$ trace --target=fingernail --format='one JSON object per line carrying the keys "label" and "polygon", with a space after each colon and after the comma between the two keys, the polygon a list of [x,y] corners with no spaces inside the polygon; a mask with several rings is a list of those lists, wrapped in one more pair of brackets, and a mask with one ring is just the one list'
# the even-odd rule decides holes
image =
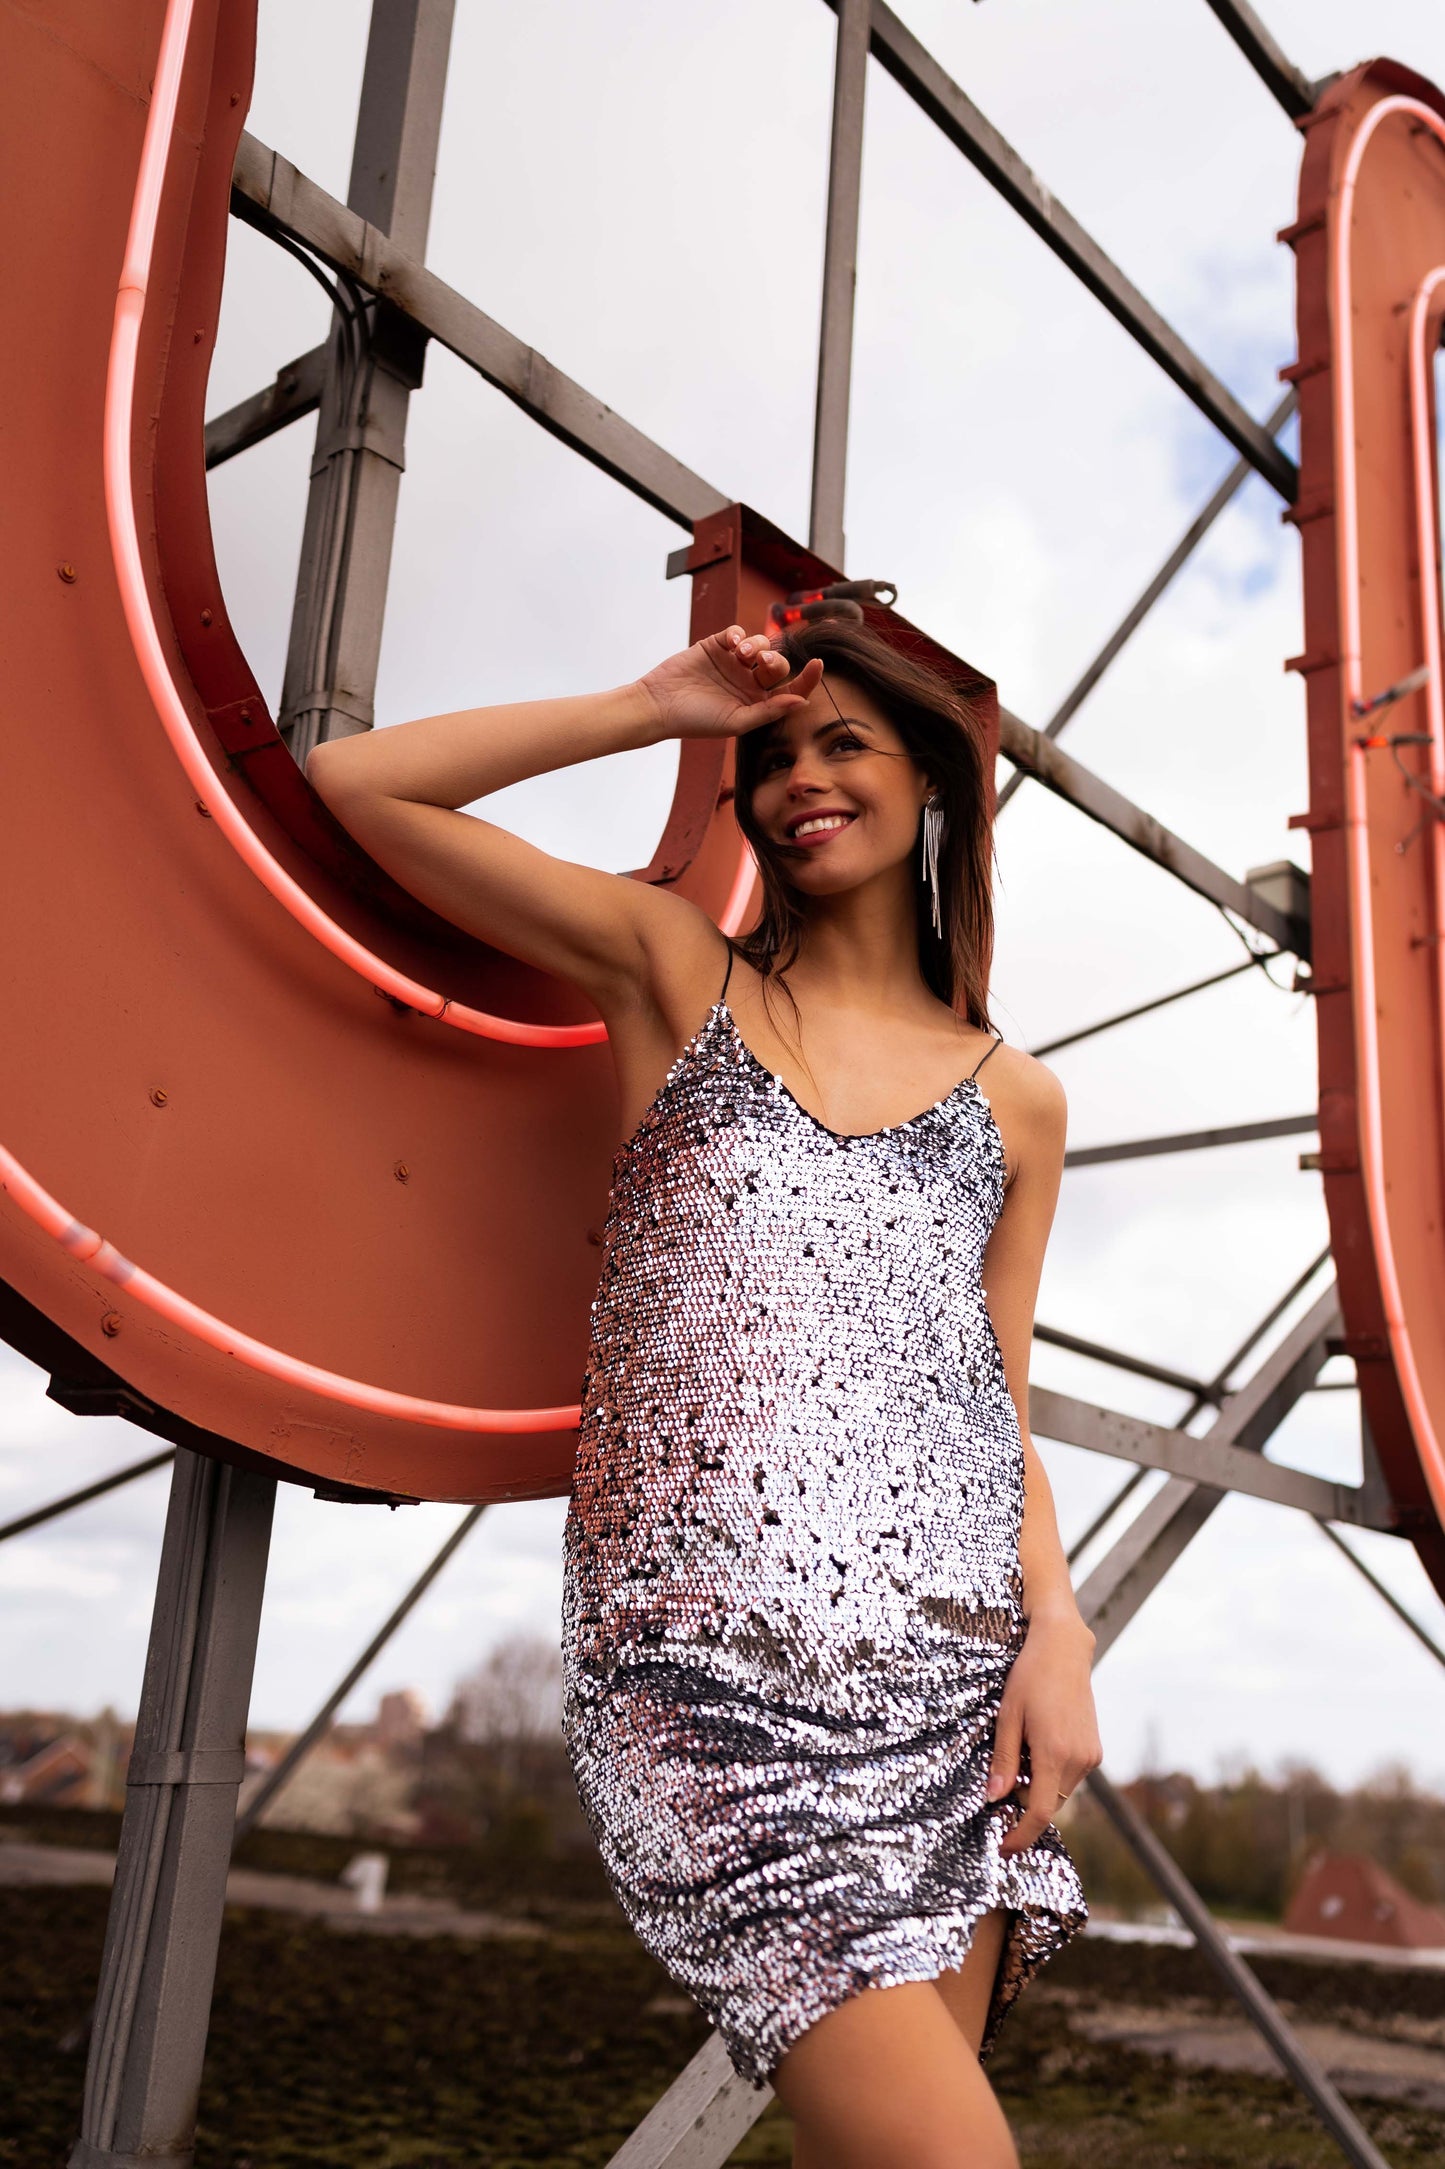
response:
{"label": "fingernail", "polygon": [[992,1800],[1002,1797],[1007,1790],[1007,1782],[1002,1773],[994,1772],[989,1777],[987,1788],[987,1798]]}

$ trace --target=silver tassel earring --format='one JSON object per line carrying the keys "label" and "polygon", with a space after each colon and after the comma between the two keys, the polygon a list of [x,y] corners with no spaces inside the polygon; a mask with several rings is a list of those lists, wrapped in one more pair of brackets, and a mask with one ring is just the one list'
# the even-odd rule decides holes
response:
{"label": "silver tassel earring", "polygon": [[936,792],[924,805],[922,821],[922,844],[923,874],[931,889],[932,903],[932,923],[935,934],[941,937],[943,932],[938,871],[939,853],[944,824],[943,802],[940,795]]}

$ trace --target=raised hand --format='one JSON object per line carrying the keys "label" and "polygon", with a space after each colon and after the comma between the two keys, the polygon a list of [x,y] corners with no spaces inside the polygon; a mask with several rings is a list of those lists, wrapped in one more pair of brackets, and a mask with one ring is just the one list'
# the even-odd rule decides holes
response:
{"label": "raised hand", "polygon": [[823,663],[815,657],[793,678],[786,658],[774,648],[765,633],[747,635],[741,626],[733,625],[666,659],[638,682],[655,710],[663,737],[706,737],[733,736],[778,720],[804,703],[823,677]]}

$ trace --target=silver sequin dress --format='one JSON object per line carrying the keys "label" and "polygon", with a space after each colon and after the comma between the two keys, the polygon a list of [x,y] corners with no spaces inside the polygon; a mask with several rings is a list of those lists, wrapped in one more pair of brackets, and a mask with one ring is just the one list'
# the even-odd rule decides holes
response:
{"label": "silver sequin dress", "polygon": [[615,1162],[563,1553],[564,1736],[582,1804],[612,1887],[637,1936],[718,2029],[735,2069],[759,2085],[805,2028],[864,1986],[926,1980],[964,1960],[976,1922],[995,1907],[1012,1915],[983,2047],[1025,1983],[1082,1923],[1087,1913],[1075,1868],[1054,1828],[1012,1858],[998,1850],[1020,1809],[984,1799],[997,1705],[1023,1635],[1018,1544],[1024,1498],[1021,1435],[980,1281],[983,1249],[1003,1203],[1004,1147],[975,1076],[913,1119],[864,1136],[831,1132],[746,1047],[720,996]]}

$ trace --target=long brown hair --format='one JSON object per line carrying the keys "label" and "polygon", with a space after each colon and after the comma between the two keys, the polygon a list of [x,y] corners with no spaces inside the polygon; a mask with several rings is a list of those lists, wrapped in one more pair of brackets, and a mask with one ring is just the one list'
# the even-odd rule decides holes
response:
{"label": "long brown hair", "polygon": [[[994,935],[984,728],[968,691],[920,660],[905,654],[869,627],[840,617],[806,621],[775,641],[795,676],[812,657],[822,658],[826,679],[835,675],[868,695],[898,733],[907,751],[941,795],[944,823],[938,865],[943,934],[934,934],[920,841],[914,852],[916,918],[920,972],[930,989],[970,1025],[993,1031],[987,1000]],[[768,982],[783,975],[798,955],[807,902],[787,879],[783,860],[753,819],[752,801],[766,731],[754,730],[737,737],[735,767],[735,815],[757,859],[763,892],[761,919],[733,945]]]}

